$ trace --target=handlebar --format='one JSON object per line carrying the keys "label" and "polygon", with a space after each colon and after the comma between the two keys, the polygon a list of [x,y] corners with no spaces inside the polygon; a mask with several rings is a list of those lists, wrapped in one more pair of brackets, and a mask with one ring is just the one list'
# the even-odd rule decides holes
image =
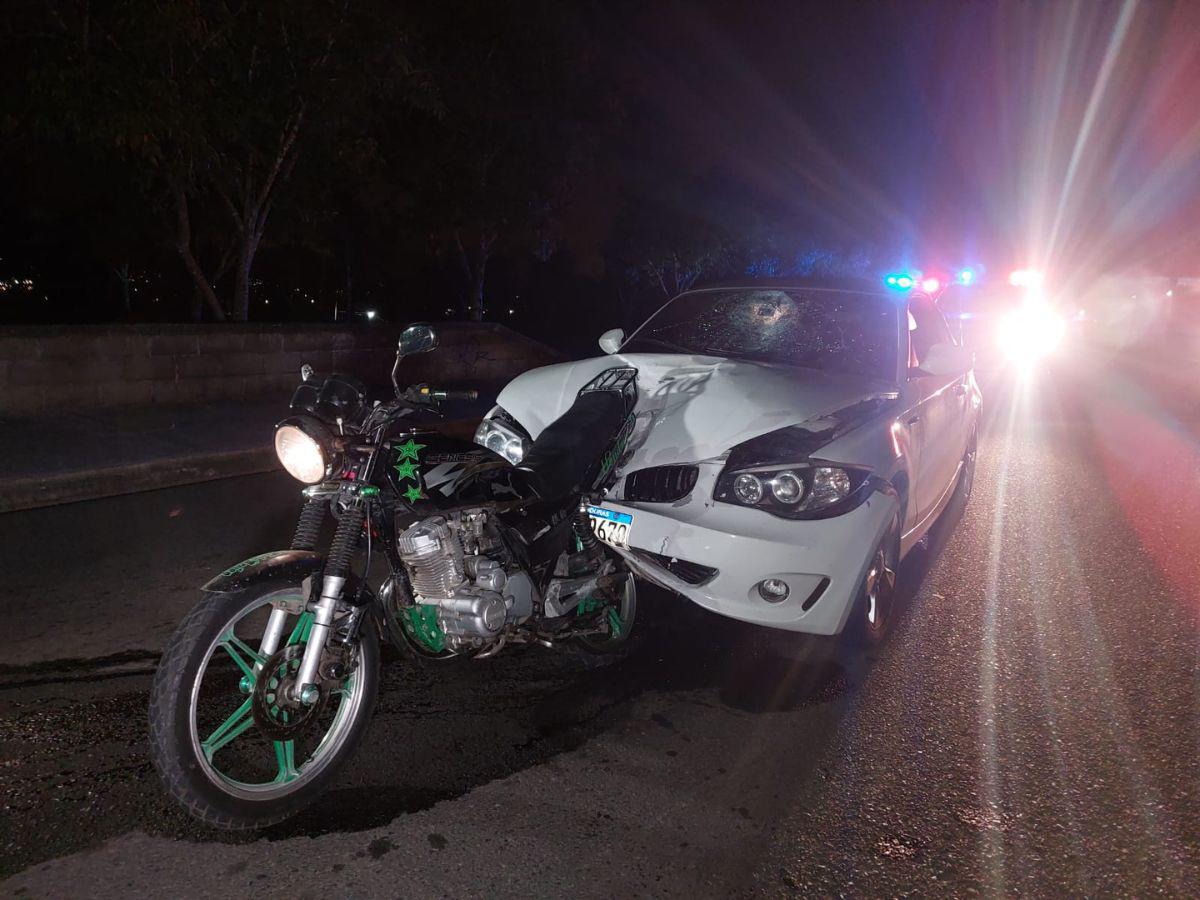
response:
{"label": "handlebar", "polygon": [[456,390],[434,389],[426,387],[421,387],[420,394],[435,400],[450,400],[473,401],[478,399],[478,390]]}

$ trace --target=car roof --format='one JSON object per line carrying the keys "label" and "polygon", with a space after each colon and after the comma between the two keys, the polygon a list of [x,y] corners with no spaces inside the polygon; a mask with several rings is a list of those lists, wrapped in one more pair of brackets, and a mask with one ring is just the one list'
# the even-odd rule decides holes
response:
{"label": "car roof", "polygon": [[822,290],[850,290],[858,294],[876,294],[887,295],[891,293],[869,278],[757,278],[746,277],[742,278],[723,278],[719,281],[705,282],[684,290],[684,295],[707,290],[751,290],[756,288],[782,290],[790,289],[795,290],[813,289]]}
{"label": "car roof", "polygon": [[755,289],[836,291],[860,293],[893,298],[897,300],[917,296],[926,297],[925,293],[915,289],[904,292],[891,291],[884,288],[876,280],[865,278],[807,278],[797,277],[775,278],[760,278],[744,277],[736,279],[727,279],[699,284],[680,293],[680,295],[715,290],[751,290]]}

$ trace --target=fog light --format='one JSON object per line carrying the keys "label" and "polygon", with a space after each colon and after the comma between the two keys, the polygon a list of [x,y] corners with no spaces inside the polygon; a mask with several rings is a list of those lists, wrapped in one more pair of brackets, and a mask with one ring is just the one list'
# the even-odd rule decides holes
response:
{"label": "fog light", "polygon": [[789,594],[789,589],[786,583],[782,579],[768,578],[758,584],[757,589],[760,596],[763,600],[773,603],[779,603],[786,600]]}

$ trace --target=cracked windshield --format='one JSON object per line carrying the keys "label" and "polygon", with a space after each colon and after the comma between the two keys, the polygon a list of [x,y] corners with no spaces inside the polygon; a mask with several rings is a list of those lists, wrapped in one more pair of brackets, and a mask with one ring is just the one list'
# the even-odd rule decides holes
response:
{"label": "cracked windshield", "polygon": [[897,306],[887,298],[849,292],[789,290],[700,291],[678,298],[652,317],[632,338],[626,349],[658,347],[711,356],[722,356],[888,379],[895,378],[897,342],[896,328]]}

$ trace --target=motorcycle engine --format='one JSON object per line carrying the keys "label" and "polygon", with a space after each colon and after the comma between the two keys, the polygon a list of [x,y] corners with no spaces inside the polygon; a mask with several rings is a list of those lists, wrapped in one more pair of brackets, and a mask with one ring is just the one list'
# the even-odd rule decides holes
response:
{"label": "motorcycle engine", "polygon": [[491,528],[486,511],[479,510],[446,517],[434,516],[415,523],[397,537],[397,550],[409,574],[416,603],[437,607],[438,623],[452,649],[480,648],[497,641],[507,624],[515,624],[529,617],[533,611],[533,584],[528,575],[520,569],[509,573],[501,562],[485,554],[503,555],[503,545]]}

